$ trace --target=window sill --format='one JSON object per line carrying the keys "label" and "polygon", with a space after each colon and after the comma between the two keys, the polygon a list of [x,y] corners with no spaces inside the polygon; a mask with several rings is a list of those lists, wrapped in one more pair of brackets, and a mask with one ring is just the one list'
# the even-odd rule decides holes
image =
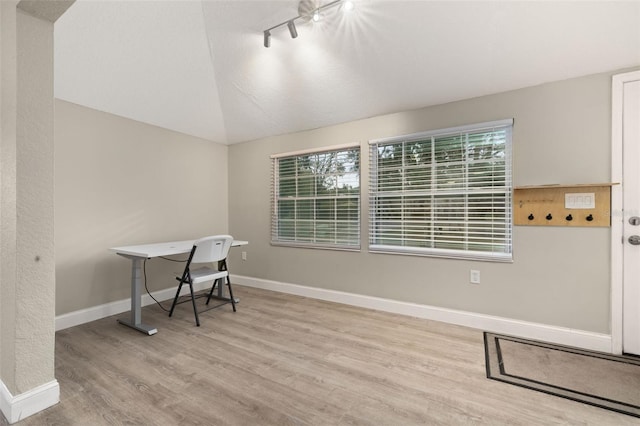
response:
{"label": "window sill", "polygon": [[285,247],[298,248],[313,249],[328,250],[341,251],[360,252],[362,247],[358,246],[348,246],[326,245],[308,244],[296,242],[291,242],[271,241],[271,246]]}
{"label": "window sill", "polygon": [[513,263],[513,256],[509,253],[494,253],[439,249],[409,248],[405,247],[377,245],[375,246],[369,246],[369,252],[376,254],[385,254],[400,255],[417,256],[450,259],[478,261],[505,263]]}

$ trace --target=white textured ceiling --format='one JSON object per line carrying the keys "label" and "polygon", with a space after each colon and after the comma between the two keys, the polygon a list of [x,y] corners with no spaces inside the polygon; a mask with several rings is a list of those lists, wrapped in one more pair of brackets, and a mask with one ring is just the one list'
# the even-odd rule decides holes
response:
{"label": "white textured ceiling", "polygon": [[273,30],[271,48],[263,48],[263,30],[297,15],[298,1],[241,0],[123,1],[78,0],[55,24],[55,96],[63,100],[222,143],[234,143],[340,123],[357,119],[500,92],[583,75],[640,65],[640,1],[619,2],[549,1],[432,1],[356,0],[356,9],[346,14],[334,7],[319,23],[297,23],[299,38],[291,39],[286,27]]}

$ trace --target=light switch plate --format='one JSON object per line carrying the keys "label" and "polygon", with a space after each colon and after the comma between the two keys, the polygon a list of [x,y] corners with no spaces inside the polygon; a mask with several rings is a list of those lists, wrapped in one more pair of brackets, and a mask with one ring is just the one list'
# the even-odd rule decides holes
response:
{"label": "light switch plate", "polygon": [[565,193],[565,209],[595,209],[595,193]]}

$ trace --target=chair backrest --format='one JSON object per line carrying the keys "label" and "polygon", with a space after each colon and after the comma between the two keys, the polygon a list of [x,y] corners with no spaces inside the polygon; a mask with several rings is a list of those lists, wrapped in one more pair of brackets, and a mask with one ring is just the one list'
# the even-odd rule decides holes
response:
{"label": "chair backrest", "polygon": [[225,259],[227,256],[230,248],[233,241],[233,237],[229,235],[217,235],[202,238],[194,242],[196,249],[191,262],[194,263],[199,263],[216,262]]}

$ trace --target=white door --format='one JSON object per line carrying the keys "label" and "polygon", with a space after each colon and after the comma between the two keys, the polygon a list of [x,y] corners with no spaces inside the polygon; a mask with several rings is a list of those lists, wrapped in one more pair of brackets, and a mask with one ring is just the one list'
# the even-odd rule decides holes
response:
{"label": "white door", "polygon": [[640,73],[635,73],[635,80],[628,80],[623,83],[622,97],[621,101],[622,105],[622,201],[623,205],[622,224],[623,265],[622,282],[623,310],[622,337],[622,352],[640,355]]}

